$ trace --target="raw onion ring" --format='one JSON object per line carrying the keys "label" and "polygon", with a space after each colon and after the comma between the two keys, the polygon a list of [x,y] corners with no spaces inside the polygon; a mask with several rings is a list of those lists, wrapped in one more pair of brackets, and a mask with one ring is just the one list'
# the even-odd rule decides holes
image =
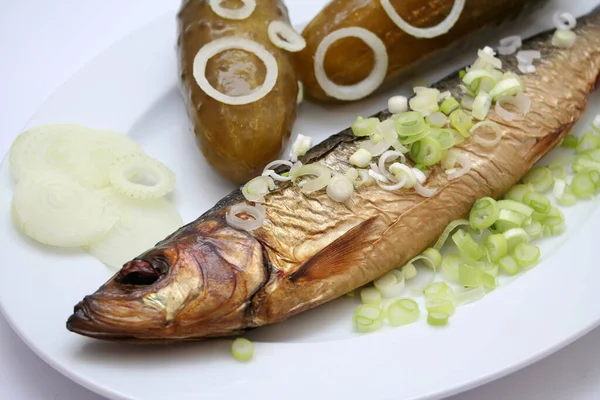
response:
{"label": "raw onion ring", "polygon": [[466,153],[453,150],[455,151],[451,151],[456,154],[456,161],[462,166],[459,169],[445,170],[449,180],[453,180],[469,172],[471,168],[471,162],[469,158]]}
{"label": "raw onion ring", "polygon": [[292,162],[285,160],[276,160],[266,165],[263,171],[262,176],[268,176],[274,179],[274,180],[283,182],[292,180],[290,176],[283,176],[275,172],[275,168],[283,165],[288,167],[291,169],[293,166]]}
{"label": "raw onion ring", "polygon": [[[222,103],[232,105],[241,105],[256,102],[265,96],[272,90],[276,83],[278,74],[278,69],[277,62],[273,55],[265,49],[262,45],[247,38],[232,36],[217,39],[205,45],[199,50],[194,59],[193,66],[193,75],[200,88],[210,97]],[[230,96],[216,90],[207,79],[205,74],[208,60],[217,54],[230,49],[237,49],[246,51],[254,54],[265,64],[266,70],[266,75],[263,83],[249,94],[241,96]]]}
{"label": "raw onion ring", "polygon": [[421,185],[421,183],[417,180],[414,187],[416,192],[420,195],[424,197],[432,197],[437,191],[437,189],[432,188],[428,188]]}
{"label": "raw onion ring", "polygon": [[[477,123],[471,128],[470,132],[473,136],[473,138],[476,142],[485,147],[492,147],[499,143],[502,137],[502,131],[499,125],[492,121],[486,120],[488,121],[481,121]],[[494,131],[495,135],[493,139],[486,139],[478,135],[473,134],[481,127],[489,127]]]}
{"label": "raw onion ring", "polygon": [[[337,30],[331,33],[324,38],[318,46],[315,54],[314,65],[315,74],[317,81],[325,93],[330,96],[339,100],[350,101],[360,99],[367,96],[375,91],[381,84],[384,80],[387,72],[388,64],[388,56],[386,47],[381,39],[371,32],[363,28],[357,27],[349,27]],[[375,57],[375,63],[371,72],[365,79],[358,83],[351,85],[337,85],[327,77],[324,67],[324,60],[328,49],[334,42],[347,37],[354,37],[360,39],[373,50]]]}
{"label": "raw onion ring", "polygon": [[304,38],[293,29],[290,25],[278,20],[274,20],[269,23],[268,28],[268,36],[271,42],[276,46],[290,52],[296,52],[300,51],[306,47],[306,42]]}
{"label": "raw onion ring", "polygon": [[256,0],[240,0],[243,2],[243,6],[237,9],[227,8],[220,5],[225,0],[210,0],[209,4],[213,12],[219,16],[226,19],[237,20],[243,20],[249,17],[254,11],[256,7]]}
{"label": "raw onion ring", "polygon": [[463,10],[465,4],[465,0],[455,0],[452,9],[445,19],[435,26],[426,28],[420,28],[412,26],[399,16],[389,0],[380,0],[381,4],[388,16],[394,23],[395,25],[408,34],[418,38],[433,38],[447,33],[455,24],[459,18]]}
{"label": "raw onion ring", "polygon": [[512,104],[518,108],[521,113],[525,116],[529,112],[531,104],[530,98],[526,95],[520,92],[513,96],[501,96],[497,99],[496,103],[495,108],[496,113],[502,118],[507,121],[512,121],[518,115],[505,109],[502,105],[502,103]]}
{"label": "raw onion ring", "polygon": [[[259,228],[263,224],[266,214],[266,209],[260,203],[253,206],[243,203],[239,203],[230,207],[229,211],[226,214],[226,222],[233,228],[250,231]],[[244,220],[236,215],[241,213],[245,213],[254,218],[254,220]]]}

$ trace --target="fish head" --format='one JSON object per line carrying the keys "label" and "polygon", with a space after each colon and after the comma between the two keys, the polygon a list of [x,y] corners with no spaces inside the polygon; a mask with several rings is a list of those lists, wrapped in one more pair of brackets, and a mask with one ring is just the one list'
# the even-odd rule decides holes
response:
{"label": "fish head", "polygon": [[264,285],[268,277],[264,252],[262,246],[250,233],[231,228],[221,218],[197,222],[183,228],[160,243],[154,248],[126,263],[121,270],[93,294],[86,297],[75,306],[74,312],[67,322],[67,330],[97,339],[150,342],[200,339],[206,337],[234,334],[247,327],[252,296]]}

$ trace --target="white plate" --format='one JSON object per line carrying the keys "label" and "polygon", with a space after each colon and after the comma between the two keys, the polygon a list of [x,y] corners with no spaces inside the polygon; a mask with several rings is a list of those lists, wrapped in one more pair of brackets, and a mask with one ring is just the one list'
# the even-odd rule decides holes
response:
{"label": "white plate", "polygon": [[[4,315],[23,340],[42,358],[65,375],[96,392],[113,399],[226,399],[243,396],[277,399],[337,398],[410,399],[437,398],[464,390],[516,370],[568,344],[600,323],[600,309],[596,306],[597,292],[594,282],[600,282],[600,271],[595,264],[595,224],[600,223],[595,201],[583,202],[567,211],[568,233],[544,244],[541,265],[478,302],[459,309],[447,328],[433,329],[422,323],[362,336],[353,333],[350,316],[356,300],[343,298],[278,325],[253,331],[250,337],[257,342],[255,357],[249,365],[236,362],[229,356],[229,340],[155,347],[114,344],[85,339],[65,330],[65,322],[77,301],[97,288],[114,273],[84,252],[59,250],[37,245],[17,232],[10,219],[11,179],[6,161],[0,171],[0,240],[3,245],[0,286],[0,305]],[[54,122],[73,122],[126,132],[140,142],[149,154],[168,164],[178,174],[178,189],[173,197],[186,222],[195,218],[234,188],[212,173],[196,148],[177,89],[174,17],[169,15],[127,37],[89,64],[59,89],[34,116],[29,126]],[[367,115],[385,107],[386,93],[369,100],[341,107],[302,104],[295,131],[314,135],[320,140],[350,124],[357,114]],[[529,34],[547,27],[553,11],[561,4],[557,0],[510,31]],[[471,60],[472,48],[465,55],[423,75],[431,82]],[[569,10],[578,15],[590,9],[594,0],[570,3]],[[589,108],[600,110],[600,96],[594,96]],[[593,116],[589,111],[578,126],[587,125]],[[394,91],[407,91],[406,85]]]}

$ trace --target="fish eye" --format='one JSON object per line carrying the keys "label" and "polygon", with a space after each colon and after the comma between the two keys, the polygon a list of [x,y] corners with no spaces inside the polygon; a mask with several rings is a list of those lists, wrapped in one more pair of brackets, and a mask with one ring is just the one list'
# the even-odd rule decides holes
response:
{"label": "fish eye", "polygon": [[126,285],[147,286],[155,283],[165,276],[169,269],[169,265],[166,257],[160,255],[149,256],[149,260],[145,259],[135,259],[126,263],[120,271],[117,277],[117,281],[122,284]]}

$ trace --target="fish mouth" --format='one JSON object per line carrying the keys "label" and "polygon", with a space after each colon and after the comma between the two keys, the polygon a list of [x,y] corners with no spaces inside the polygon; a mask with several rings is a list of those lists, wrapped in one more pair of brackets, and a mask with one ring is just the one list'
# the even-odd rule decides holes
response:
{"label": "fish mouth", "polygon": [[145,294],[156,290],[157,285],[168,275],[170,269],[166,257],[155,254],[148,256],[149,261],[138,258],[126,263],[118,273],[93,295],[87,296],[74,307],[73,313],[66,322],[66,328],[70,331],[85,336],[97,339],[114,340],[139,340],[141,336],[149,335],[147,330],[149,321],[160,326],[160,319],[155,310],[150,309],[144,305],[143,298]]}

